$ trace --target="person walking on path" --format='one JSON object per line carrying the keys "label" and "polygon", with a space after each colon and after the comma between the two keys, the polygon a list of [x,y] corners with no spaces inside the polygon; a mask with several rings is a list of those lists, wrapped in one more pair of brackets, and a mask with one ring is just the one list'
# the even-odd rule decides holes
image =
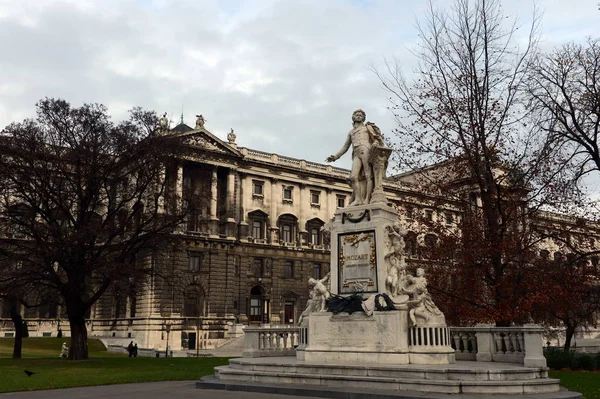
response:
{"label": "person walking on path", "polygon": [[131,341],[127,348],[127,350],[130,358],[131,357],[133,356],[134,346],[133,341]]}
{"label": "person walking on path", "polygon": [[66,342],[63,342],[61,350],[59,357],[60,358],[68,358],[68,350],[69,350],[67,346]]}

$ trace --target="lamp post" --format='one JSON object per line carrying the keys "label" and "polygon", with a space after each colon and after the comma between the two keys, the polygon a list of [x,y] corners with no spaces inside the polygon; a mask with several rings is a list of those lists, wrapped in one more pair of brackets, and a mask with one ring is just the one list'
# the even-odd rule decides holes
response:
{"label": "lamp post", "polygon": [[170,324],[166,324],[165,326],[165,330],[167,334],[166,350],[165,357],[168,358],[169,356],[169,334],[171,329],[171,325]]}

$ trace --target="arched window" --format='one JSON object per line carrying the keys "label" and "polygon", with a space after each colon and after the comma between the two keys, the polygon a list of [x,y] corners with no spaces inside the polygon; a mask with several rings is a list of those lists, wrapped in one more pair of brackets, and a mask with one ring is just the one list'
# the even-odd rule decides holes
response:
{"label": "arched window", "polygon": [[322,231],[321,230],[324,225],[323,221],[317,218],[309,220],[306,224],[306,229],[308,232],[308,243],[314,245],[323,245],[322,235]]}
{"label": "arched window", "polygon": [[255,239],[265,239],[266,235],[266,224],[268,219],[268,215],[264,212],[260,210],[256,210],[248,214],[250,221],[250,236]]}
{"label": "arched window", "polygon": [[416,258],[418,255],[417,236],[416,233],[412,232],[408,232],[406,236],[405,237],[405,256],[413,258]]}
{"label": "arched window", "polygon": [[297,219],[295,215],[289,214],[284,214],[279,217],[277,224],[279,228],[280,234],[280,240],[284,243],[291,244],[296,242],[297,226]]}

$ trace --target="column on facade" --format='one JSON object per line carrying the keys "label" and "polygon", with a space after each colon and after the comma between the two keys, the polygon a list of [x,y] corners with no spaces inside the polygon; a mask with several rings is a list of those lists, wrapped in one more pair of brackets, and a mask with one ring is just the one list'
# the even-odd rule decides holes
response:
{"label": "column on facade", "polygon": [[270,213],[269,217],[270,223],[268,235],[269,242],[274,245],[279,245],[279,231],[277,225],[277,216],[278,207],[277,205],[281,200],[280,196],[278,192],[278,179],[273,177],[270,181],[271,186],[270,199]]}
{"label": "column on facade", "polygon": [[166,168],[163,164],[160,168],[158,179],[155,183],[155,193],[163,192],[159,197],[157,203],[157,211],[159,214],[164,213],[165,209],[165,196],[167,192],[166,187]]}
{"label": "column on facade", "polygon": [[182,208],[183,194],[183,166],[181,165],[177,165],[176,174],[176,180],[175,191],[177,202],[177,208],[180,209]]}
{"label": "column on facade", "polygon": [[211,236],[218,236],[218,227],[217,206],[217,200],[218,196],[217,185],[218,181],[217,170],[217,166],[214,166],[213,168],[211,180],[210,215],[209,224],[210,222],[210,232]]}
{"label": "column on facade", "polygon": [[239,233],[240,239],[246,240],[249,235],[249,225],[247,221],[248,205],[248,195],[251,195],[251,188],[248,188],[247,181],[247,174],[239,172],[238,174],[239,178],[239,185],[240,189],[239,196],[240,206],[238,218],[239,218]]}
{"label": "column on facade", "polygon": [[230,167],[227,177],[226,210],[227,219],[226,220],[226,230],[227,238],[231,239],[235,239],[236,222],[235,215],[235,182],[236,170]]}
{"label": "column on facade", "polygon": [[334,197],[333,193],[333,189],[329,188],[326,188],[325,193],[325,197],[323,202],[324,204],[324,222],[327,222],[333,215],[334,210],[335,212],[335,207],[332,208],[332,197]]}
{"label": "column on facade", "polygon": [[300,185],[300,191],[299,195],[300,201],[298,210],[299,212],[298,219],[299,217],[299,244],[303,246],[306,242],[307,233],[306,228],[307,216],[308,212],[309,214],[308,207],[310,207],[310,202],[309,191],[306,184],[302,183]]}

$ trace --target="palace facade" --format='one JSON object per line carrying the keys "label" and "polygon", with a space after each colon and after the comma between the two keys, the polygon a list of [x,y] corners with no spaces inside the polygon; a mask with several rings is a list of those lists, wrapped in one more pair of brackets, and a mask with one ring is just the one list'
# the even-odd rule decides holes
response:
{"label": "palace facade", "polygon": [[[167,167],[166,174],[185,201],[185,192],[206,194],[198,213],[189,216],[175,243],[149,251],[139,259],[160,272],[145,281],[135,282],[106,293],[91,309],[88,322],[88,335],[135,340],[141,348],[187,350],[216,347],[241,333],[240,325],[263,324],[296,324],[308,300],[307,280],[311,277],[322,278],[329,272],[330,252],[326,226],[336,209],[347,206],[350,197],[349,170],[237,146],[233,132],[224,141],[202,127],[194,129],[182,123],[168,133],[182,136],[193,151]],[[422,262],[421,250],[436,243],[435,231],[428,231],[419,220],[435,222],[454,229],[462,219],[463,213],[460,203],[419,192],[412,183],[413,176],[407,174],[385,181],[384,186],[389,201],[398,208],[403,224],[409,231],[405,241],[405,251],[412,267]],[[68,335],[69,326],[59,302],[50,298],[41,308],[23,309],[31,336],[56,336],[59,330]],[[558,214],[545,213],[536,222],[550,229],[560,228],[565,223],[576,225]],[[13,335],[8,306],[0,308],[0,335]],[[600,231],[587,227],[579,230],[591,241],[600,238]],[[476,203],[478,194],[466,185],[463,189]],[[549,241],[545,250],[552,253],[559,249]]]}

